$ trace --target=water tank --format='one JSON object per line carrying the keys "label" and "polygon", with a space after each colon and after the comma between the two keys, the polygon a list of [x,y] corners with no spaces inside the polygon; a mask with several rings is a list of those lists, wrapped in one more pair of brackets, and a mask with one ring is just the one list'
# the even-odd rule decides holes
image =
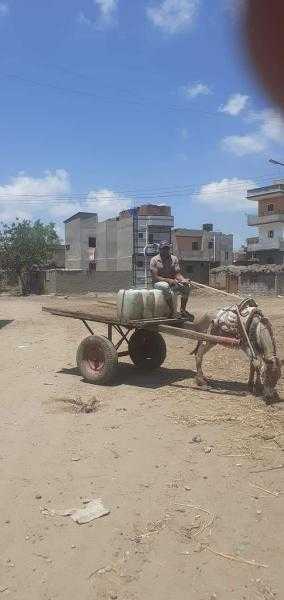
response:
{"label": "water tank", "polygon": [[[131,289],[129,290],[120,290],[117,295],[117,312],[118,320],[125,323],[134,320],[150,320],[154,318],[169,318],[171,310],[163,292],[159,290],[135,289]],[[177,298],[175,294],[172,295],[174,313],[177,309]]]}
{"label": "water tank", "polygon": [[205,223],[207,224],[203,224],[203,231],[212,232],[213,230],[213,224],[209,223]]}

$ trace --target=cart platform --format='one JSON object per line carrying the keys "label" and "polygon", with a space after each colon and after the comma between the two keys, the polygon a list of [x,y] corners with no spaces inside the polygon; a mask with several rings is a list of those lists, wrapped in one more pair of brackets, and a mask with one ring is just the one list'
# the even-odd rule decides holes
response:
{"label": "cart platform", "polygon": [[[103,384],[109,383],[115,376],[118,364],[118,358],[128,355],[136,366],[147,371],[160,367],[166,359],[166,342],[161,334],[163,333],[198,341],[218,344],[228,347],[237,347],[241,344],[239,339],[227,337],[215,336],[195,330],[194,324],[190,323],[184,318],[159,318],[123,321],[117,318],[115,305],[106,303],[108,308],[97,302],[92,311],[85,308],[67,307],[58,306],[42,307],[43,311],[52,315],[81,320],[91,335],[84,339],[80,344],[77,351],[77,365],[84,379],[92,383]],[[88,322],[98,323],[107,325],[107,336],[96,335]],[[114,343],[113,337],[114,331],[121,337]],[[127,350],[119,350],[124,342],[127,346]]]}

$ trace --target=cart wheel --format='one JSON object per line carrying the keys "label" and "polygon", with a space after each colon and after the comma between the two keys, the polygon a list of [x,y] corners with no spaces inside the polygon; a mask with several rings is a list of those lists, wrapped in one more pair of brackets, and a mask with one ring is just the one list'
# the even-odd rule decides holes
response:
{"label": "cart wheel", "polygon": [[136,366],[142,369],[149,370],[155,369],[161,366],[165,360],[166,356],[166,344],[163,337],[158,332],[139,329],[133,333],[129,341],[129,354],[131,359]]}
{"label": "cart wheel", "polygon": [[92,383],[103,384],[109,383],[114,377],[118,363],[118,356],[115,348],[111,341],[102,336],[93,335],[84,339],[79,346],[77,352],[77,365],[84,379]]}

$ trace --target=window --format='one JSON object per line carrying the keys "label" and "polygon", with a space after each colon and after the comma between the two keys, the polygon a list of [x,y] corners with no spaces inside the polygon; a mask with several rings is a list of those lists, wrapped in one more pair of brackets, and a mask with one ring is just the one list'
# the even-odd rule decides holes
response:
{"label": "window", "polygon": [[271,229],[268,233],[268,237],[271,238],[275,237],[274,236],[274,231],[272,230]]}
{"label": "window", "polygon": [[66,244],[65,247],[66,251],[69,251],[70,249],[70,244]]}
{"label": "window", "polygon": [[94,237],[89,237],[89,248],[95,248],[96,246],[96,238]]}
{"label": "window", "polygon": [[139,239],[143,239],[144,237],[144,233],[143,232],[139,232],[139,236],[138,234]]}
{"label": "window", "polygon": [[213,245],[214,247],[213,241],[209,241],[208,244],[208,249],[213,249]]}
{"label": "window", "polygon": [[225,260],[228,260],[229,258],[229,252],[227,251],[225,251]]}
{"label": "window", "polygon": [[143,261],[139,260],[137,262],[137,267],[139,268],[143,268],[144,264]]}
{"label": "window", "polygon": [[199,250],[199,245],[198,241],[193,241],[192,244],[192,250]]}
{"label": "window", "polygon": [[192,265],[188,265],[186,268],[187,273],[192,273],[193,271],[193,266]]}
{"label": "window", "polygon": [[274,210],[274,205],[273,204],[269,204],[267,207],[268,212],[273,212]]}
{"label": "window", "polygon": [[270,264],[274,264],[275,261],[273,256],[269,256],[267,259],[267,263]]}
{"label": "window", "polygon": [[149,233],[148,238],[148,243],[150,243],[150,244],[154,242],[154,238],[152,233]]}

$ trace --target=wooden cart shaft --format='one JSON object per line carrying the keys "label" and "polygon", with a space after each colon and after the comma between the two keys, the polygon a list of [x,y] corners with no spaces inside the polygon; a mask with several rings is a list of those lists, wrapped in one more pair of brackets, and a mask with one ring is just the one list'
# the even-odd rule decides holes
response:
{"label": "wooden cart shaft", "polygon": [[147,320],[131,320],[126,323],[112,317],[104,316],[92,312],[88,312],[77,310],[71,310],[53,307],[43,307],[42,310],[53,315],[81,320],[87,328],[91,334],[94,334],[87,321],[108,324],[108,338],[112,341],[112,330],[113,326],[125,339],[122,329],[126,329],[128,332],[134,329],[154,329],[163,333],[176,336],[203,342],[209,342],[227,347],[239,347],[240,343],[239,339],[227,337],[217,336],[201,332],[195,331],[185,319],[163,318],[159,318]]}

